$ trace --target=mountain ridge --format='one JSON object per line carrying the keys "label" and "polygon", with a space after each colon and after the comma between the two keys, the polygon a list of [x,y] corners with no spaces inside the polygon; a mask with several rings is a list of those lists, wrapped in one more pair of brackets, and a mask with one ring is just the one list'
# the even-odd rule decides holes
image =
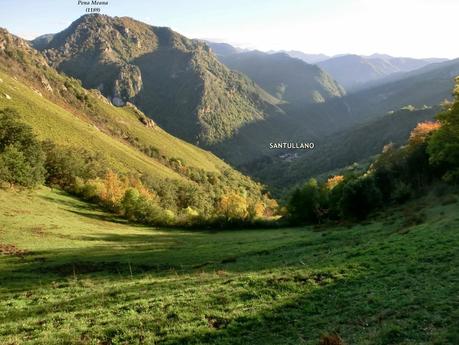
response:
{"label": "mountain ridge", "polygon": [[316,63],[331,75],[349,91],[353,91],[364,88],[366,84],[383,78],[395,73],[408,72],[416,70],[434,62],[442,61],[442,59],[420,59],[399,57],[395,57],[385,54],[374,54],[369,56],[365,56],[353,54],[344,54],[346,55],[335,56],[323,61]]}
{"label": "mountain ridge", "polygon": [[230,68],[246,74],[258,84],[271,94],[284,101],[303,104],[308,103],[319,103],[324,102],[331,98],[344,96],[345,92],[343,88],[339,85],[325,72],[315,65],[309,64],[299,59],[291,57],[285,53],[268,54],[258,51],[251,51],[227,55],[219,57],[222,62]]}
{"label": "mountain ridge", "polygon": [[232,136],[238,128],[248,123],[262,120],[268,116],[283,113],[277,106],[278,100],[265,92],[254,83],[238,73],[229,70],[219,62],[204,43],[188,39],[168,28],[151,26],[127,17],[112,17],[101,15],[86,15],[73,22],[67,29],[55,35],[45,47],[41,46],[42,50],[52,65],[60,70],[81,80],[86,87],[99,89],[115,103],[121,105],[127,101],[134,103],[142,110],[154,117],[157,122],[168,131],[190,142],[208,144],[213,144]]}

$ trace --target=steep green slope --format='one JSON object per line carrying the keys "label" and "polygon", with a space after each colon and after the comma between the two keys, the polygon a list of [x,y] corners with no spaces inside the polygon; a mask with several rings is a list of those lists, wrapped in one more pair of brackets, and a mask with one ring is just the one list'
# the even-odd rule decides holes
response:
{"label": "steep green slope", "polygon": [[[4,93],[0,100],[0,107],[14,107],[23,115],[24,121],[33,127],[40,139],[50,139],[58,143],[73,145],[86,148],[93,151],[102,152],[107,155],[112,166],[117,169],[126,172],[134,168],[144,172],[153,173],[163,178],[168,176],[178,178],[177,174],[156,161],[126,144],[102,132],[94,125],[89,122],[83,121],[65,109],[44,98],[35,92],[29,87],[0,72],[0,77],[3,81],[0,85],[0,92]],[[128,113],[123,116],[128,118]]]}
{"label": "steep green slope", "polygon": [[[90,344],[94,343],[121,344],[251,344],[318,344],[321,336],[338,334],[346,344],[455,344],[459,341],[457,280],[459,267],[458,203],[434,197],[423,199],[366,224],[314,229],[310,227],[293,229],[205,232],[173,231],[128,225],[110,215],[55,190],[43,190],[19,193],[0,191],[0,336],[1,344]],[[412,213],[426,215],[423,223],[415,225],[406,221]]]}
{"label": "steep green slope", "polygon": [[53,36],[47,45],[43,45],[43,40],[36,41],[52,65],[67,74],[82,80],[84,87],[97,88],[116,104],[122,104],[127,101],[131,101],[169,132],[194,143],[213,144],[230,137],[240,128],[249,123],[265,119],[269,115],[282,113],[276,105],[278,101],[242,75],[229,70],[219,62],[204,43],[190,40],[167,28],[153,27],[126,17],[121,18],[98,15],[86,15],[77,20],[67,29]]}
{"label": "steep green slope", "polygon": [[230,68],[241,72],[245,74],[270,93],[280,99],[287,102],[304,104],[325,102],[331,98],[336,97],[340,97],[344,95],[344,90],[326,73],[317,66],[308,64],[303,61],[291,57],[286,54],[279,53],[275,54],[268,54],[257,51],[226,55],[219,58]]}

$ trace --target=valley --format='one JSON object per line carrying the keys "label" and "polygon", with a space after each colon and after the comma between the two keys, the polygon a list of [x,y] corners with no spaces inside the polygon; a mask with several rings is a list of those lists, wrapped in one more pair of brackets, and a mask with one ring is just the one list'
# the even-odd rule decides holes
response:
{"label": "valley", "polygon": [[[459,345],[459,216],[459,59],[453,43],[443,48],[440,37],[453,21],[447,19],[454,11],[432,9],[430,1],[408,9],[400,3],[383,17],[385,7],[374,2],[335,3],[252,3],[162,2],[136,1],[136,7],[109,1],[96,9],[82,1],[70,17],[63,4],[29,2],[21,15],[6,17],[9,0],[0,5],[0,50],[0,345],[128,345],[135,344],[296,345]],[[407,38],[407,26],[417,33]],[[428,21],[421,14],[428,7]]]}
{"label": "valley", "polygon": [[[130,101],[168,132],[214,153],[232,165],[241,168],[264,183],[270,183],[269,177],[249,169],[267,158],[279,169],[285,169],[275,158],[276,153],[269,149],[269,142],[316,141],[346,131],[350,133],[364,123],[377,122],[389,112],[396,112],[407,106],[420,107],[436,107],[444,100],[450,98],[454,75],[459,74],[459,64],[455,60],[394,58],[389,55],[321,57],[321,61],[313,60],[313,64],[304,61],[294,53],[280,52],[267,53],[236,48],[228,44],[189,39],[168,28],[153,27],[126,17],[116,18],[100,15],[88,15],[80,18],[62,32],[37,38],[32,42],[33,46],[43,52],[50,64],[59,70],[81,80],[85,88],[97,88],[113,102],[120,105]],[[339,71],[349,71],[348,79],[357,76],[364,78],[357,88],[341,77]],[[328,145],[316,145],[317,155],[329,155]],[[303,180],[323,169],[313,164],[311,171],[303,173]],[[347,161],[330,166],[331,171],[352,163]],[[354,156],[354,162],[370,158],[368,154]],[[377,154],[388,141],[371,151],[371,155]],[[367,77],[359,65],[371,69]],[[86,34],[98,31],[102,36]],[[397,137],[398,141],[406,140],[406,136]],[[407,133],[414,127],[405,127]]]}

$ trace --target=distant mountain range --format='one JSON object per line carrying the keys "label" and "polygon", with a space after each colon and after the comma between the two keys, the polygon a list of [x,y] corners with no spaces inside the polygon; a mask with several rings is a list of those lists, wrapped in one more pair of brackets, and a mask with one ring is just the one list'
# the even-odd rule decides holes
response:
{"label": "distant mountain range", "polygon": [[431,63],[446,61],[446,59],[424,59],[402,58],[379,54],[375,54],[370,56],[346,55],[335,57],[316,63],[323,69],[332,75],[334,79],[342,85],[349,91],[355,90],[363,87],[366,83],[375,81],[383,78],[395,73],[406,72],[412,71],[423,67]]}
{"label": "distant mountain range", "polygon": [[296,50],[286,50],[276,51],[272,50],[267,52],[270,54],[283,53],[284,53],[292,57],[297,58],[311,64],[315,64],[322,61],[326,60],[330,58],[330,56],[323,54],[309,54]]}
{"label": "distant mountain range", "polygon": [[[356,91],[367,87],[367,83],[374,83],[391,75],[400,73],[409,72],[423,67],[429,64],[443,62],[449,60],[444,58],[432,58],[418,59],[406,57],[395,57],[385,54],[373,54],[368,56],[352,54],[341,54],[333,56],[329,56],[324,54],[309,54],[295,50],[284,50],[276,51],[272,50],[267,52],[269,54],[275,54],[284,53],[290,56],[301,60],[309,64],[316,64],[329,74],[342,86],[348,91]],[[243,52],[243,50],[225,43],[217,43],[207,42],[214,52],[219,56],[226,56]]]}

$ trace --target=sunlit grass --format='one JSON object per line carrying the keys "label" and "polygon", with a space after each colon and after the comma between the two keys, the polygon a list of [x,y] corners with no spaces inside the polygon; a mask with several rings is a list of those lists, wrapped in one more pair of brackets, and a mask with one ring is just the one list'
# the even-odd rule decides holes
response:
{"label": "sunlit grass", "polygon": [[459,215],[457,203],[432,207],[437,201],[426,199],[422,212],[426,213],[427,221],[415,226],[403,226],[403,210],[397,210],[369,224],[342,227],[208,232],[158,229],[132,225],[55,190],[43,189],[33,192],[0,191],[0,244],[5,252],[0,258],[0,344],[317,344],[321,334],[337,333],[349,344],[456,344],[458,340]]}

